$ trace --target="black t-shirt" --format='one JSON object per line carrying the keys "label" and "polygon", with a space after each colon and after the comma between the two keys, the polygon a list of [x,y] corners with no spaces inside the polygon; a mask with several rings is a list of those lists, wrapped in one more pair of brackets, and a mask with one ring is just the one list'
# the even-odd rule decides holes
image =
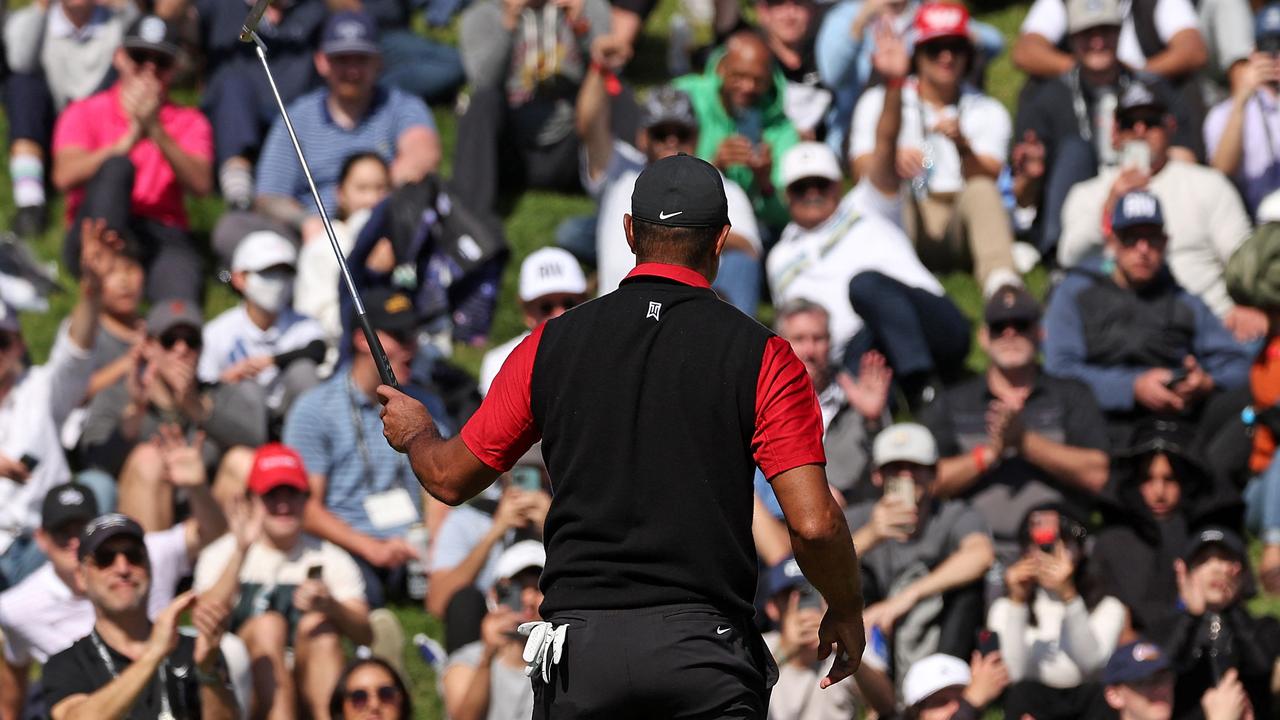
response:
{"label": "black t-shirt", "polygon": [[[108,652],[116,672],[106,666],[94,642],[94,636],[90,635],[80,639],[69,648],[51,657],[44,667],[42,680],[50,710],[67,697],[96,692],[109,683],[130,664],[131,660],[103,643],[102,647]],[[198,718],[202,715],[194,659],[195,639],[184,635],[179,640],[177,647],[162,666],[165,677],[170,708],[174,719]],[[163,705],[159,670],[142,692],[126,717],[129,720],[158,720]]]}

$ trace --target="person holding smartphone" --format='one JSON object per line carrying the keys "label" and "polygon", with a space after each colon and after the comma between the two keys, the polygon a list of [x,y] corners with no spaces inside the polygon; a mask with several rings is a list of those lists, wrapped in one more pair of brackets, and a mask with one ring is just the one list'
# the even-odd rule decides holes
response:
{"label": "person holding smartphone", "polygon": [[509,546],[498,559],[496,572],[497,580],[487,594],[489,610],[481,624],[481,639],[463,646],[450,654],[442,679],[446,715],[454,720],[522,720],[531,716],[534,709],[534,693],[524,671],[525,663],[522,655],[526,639],[515,631],[521,623],[541,620],[538,610],[543,598],[538,583],[547,556],[541,541],[525,540]]}

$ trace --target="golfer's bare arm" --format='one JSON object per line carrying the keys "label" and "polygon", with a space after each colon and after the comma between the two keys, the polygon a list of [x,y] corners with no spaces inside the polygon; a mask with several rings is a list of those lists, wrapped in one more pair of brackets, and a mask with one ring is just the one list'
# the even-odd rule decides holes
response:
{"label": "golfer's bare arm", "polygon": [[861,613],[863,608],[861,583],[858,560],[845,517],[829,490],[824,468],[818,465],[805,465],[779,473],[770,482],[783,511],[790,535],[793,552],[804,575],[822,594],[832,609],[841,614]]}
{"label": "golfer's bare arm", "polygon": [[422,487],[432,496],[450,506],[456,506],[480,493],[494,482],[500,474],[476,457],[458,435],[446,440],[441,437],[433,422],[429,424],[413,438],[407,449],[411,466]]}

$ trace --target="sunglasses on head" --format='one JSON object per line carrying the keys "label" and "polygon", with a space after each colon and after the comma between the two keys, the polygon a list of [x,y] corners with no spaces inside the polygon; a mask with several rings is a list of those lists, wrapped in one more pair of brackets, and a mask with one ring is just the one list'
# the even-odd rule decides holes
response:
{"label": "sunglasses on head", "polygon": [[363,688],[354,690],[347,693],[347,701],[356,709],[363,709],[369,705],[371,698],[375,695],[381,704],[390,704],[397,701],[400,696],[399,690],[394,685],[384,685],[377,688],[373,693]]}
{"label": "sunglasses on head", "polygon": [[148,50],[138,49],[131,49],[127,51],[129,57],[136,65],[143,65],[149,63],[153,64],[158,70],[164,70],[172,67],[174,60],[173,56],[166,53]]}
{"label": "sunglasses on head", "polygon": [[993,337],[998,337],[1003,335],[1006,330],[1012,329],[1019,334],[1026,334],[1031,328],[1033,324],[1030,320],[1010,320],[992,323],[988,326]]}
{"label": "sunglasses on head", "polygon": [[1132,130],[1140,123],[1146,128],[1150,128],[1162,126],[1164,118],[1162,113],[1149,111],[1143,112],[1126,113],[1117,118],[1117,123],[1120,129],[1125,131]]}
{"label": "sunglasses on head", "polygon": [[142,567],[146,565],[148,556],[145,547],[140,544],[131,544],[126,546],[100,547],[95,549],[91,556],[93,563],[100,568],[108,568],[114,564],[118,556],[123,555],[129,564],[136,567]]}
{"label": "sunglasses on head", "polygon": [[972,47],[968,40],[963,38],[946,38],[923,43],[919,48],[922,53],[931,58],[935,58],[940,55],[943,51],[949,51],[954,55],[958,55],[967,54],[971,51]]}
{"label": "sunglasses on head", "polygon": [[164,349],[170,350],[180,341],[184,342],[187,346],[193,350],[199,350],[202,346],[202,335],[200,331],[194,328],[184,325],[169,329],[160,335],[159,341]]}

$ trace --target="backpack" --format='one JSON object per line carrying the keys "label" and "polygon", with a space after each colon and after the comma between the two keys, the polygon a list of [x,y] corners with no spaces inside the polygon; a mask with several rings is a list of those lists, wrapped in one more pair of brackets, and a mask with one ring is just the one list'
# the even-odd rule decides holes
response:
{"label": "backpack", "polygon": [[1259,226],[1253,233],[1232,255],[1228,261],[1224,273],[1224,279],[1228,293],[1237,304],[1266,310],[1273,309],[1280,310],[1280,222],[1270,222]]}

